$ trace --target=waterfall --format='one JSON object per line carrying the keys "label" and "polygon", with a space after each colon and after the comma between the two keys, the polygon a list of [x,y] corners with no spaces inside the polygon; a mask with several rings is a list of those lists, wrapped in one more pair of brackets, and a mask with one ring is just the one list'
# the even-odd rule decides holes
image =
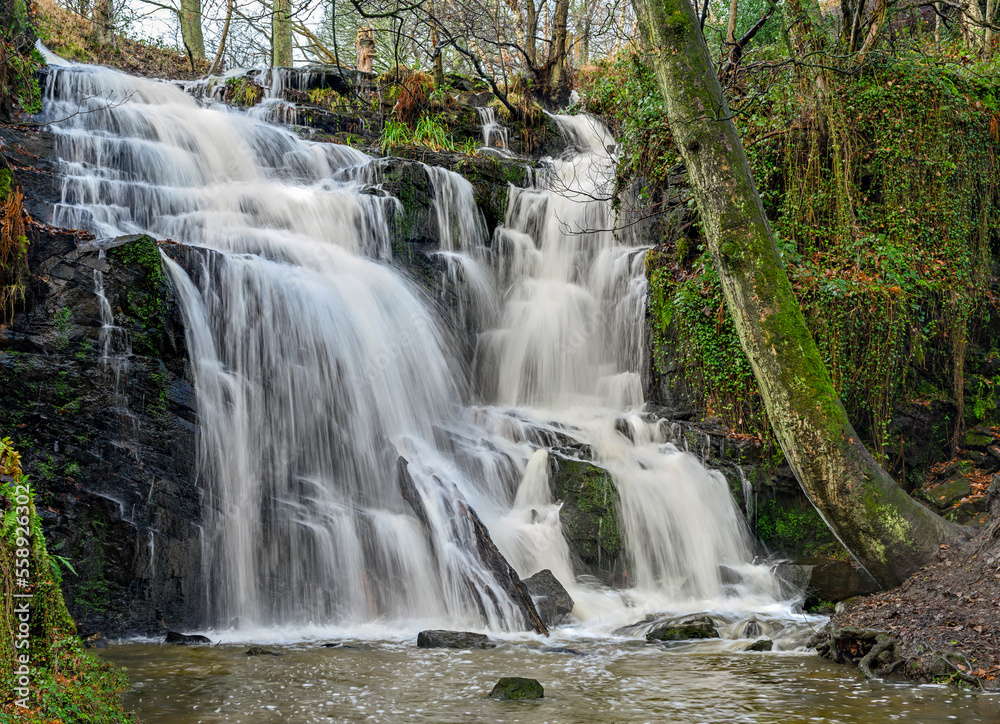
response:
{"label": "waterfall", "polygon": [[488,106],[475,107],[482,128],[483,148],[506,156],[512,155],[509,149],[509,130],[497,121],[495,108]]}
{"label": "waterfall", "polygon": [[[669,443],[658,423],[642,412],[645,294],[644,249],[618,243],[611,203],[616,144],[605,128],[588,117],[556,118],[572,150],[549,164],[531,188],[512,190],[505,223],[489,240],[467,181],[443,169],[428,168],[441,240],[441,289],[460,301],[457,321],[392,263],[388,213],[397,200],[366,192],[366,180],[378,176],[369,156],[345,146],[307,142],[246,112],[200,103],[179,87],[89,66],[51,68],[44,112],[53,119],[63,187],[53,223],[106,236],[143,232],[204,248],[196,263],[163,259],[182,306],[199,413],[198,477],[205,493],[206,622],[218,625],[391,622],[516,629],[522,614],[477,552],[476,514],[485,523],[498,547],[523,578],[548,567],[572,590],[580,620],[621,625],[643,610],[767,606],[776,602],[771,580],[752,567],[747,534],[724,479]],[[569,459],[585,460],[606,469],[619,493],[632,587],[610,592],[576,581],[548,477],[555,464]],[[474,334],[473,365],[454,352],[454,325]]]}

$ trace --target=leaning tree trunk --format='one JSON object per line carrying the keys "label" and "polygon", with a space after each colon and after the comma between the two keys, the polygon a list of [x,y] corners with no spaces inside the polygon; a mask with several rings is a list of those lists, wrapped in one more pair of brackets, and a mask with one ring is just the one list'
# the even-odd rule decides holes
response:
{"label": "leaning tree trunk", "polygon": [[202,29],[202,17],[201,0],[181,0],[179,18],[183,42],[194,59],[205,59],[205,50]]}
{"label": "leaning tree trunk", "polygon": [[839,399],[786,276],[745,155],[690,0],[633,0],[665,102],[667,119],[684,161],[708,242],[742,346],[749,359],[777,439],[803,490],[831,529],[851,553],[883,586],[896,585],[936,557],[939,544],[958,541],[963,531],[912,500],[873,459],[858,438]]}
{"label": "leaning tree trunk", "polygon": [[272,67],[293,67],[293,42],[291,16],[291,0],[274,0],[272,23]]}
{"label": "leaning tree trunk", "polygon": [[221,67],[222,58],[225,51],[228,34],[234,6],[234,0],[227,0],[227,11],[216,54],[207,74],[210,76],[216,73]]}

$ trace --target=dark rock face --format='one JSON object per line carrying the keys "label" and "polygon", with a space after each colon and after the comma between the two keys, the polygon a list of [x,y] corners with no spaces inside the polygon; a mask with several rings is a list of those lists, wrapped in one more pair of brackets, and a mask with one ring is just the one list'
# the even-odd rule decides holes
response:
{"label": "dark rock face", "polygon": [[692,617],[662,623],[653,628],[646,636],[646,641],[675,641],[697,639],[720,638],[712,620],[707,617]]}
{"label": "dark rock face", "polygon": [[442,630],[426,630],[418,633],[417,642],[418,648],[480,649],[490,649],[496,647],[496,643],[490,640],[487,635],[471,632],[461,632]]}
{"label": "dark rock face", "polygon": [[805,592],[804,606],[809,607],[821,602],[837,602],[861,595],[867,595],[882,590],[868,573],[850,561],[818,558],[803,558],[780,563],[776,572],[781,581],[791,587],[791,591],[800,590]]}
{"label": "dark rock face", "polygon": [[534,601],[536,609],[546,626],[551,627],[563,623],[572,611],[575,602],[563,586],[547,568],[523,580]]}
{"label": "dark rock face", "polygon": [[[24,307],[0,333],[0,429],[15,440],[31,479],[51,552],[68,560],[77,573],[64,571],[64,589],[68,608],[83,630],[100,630],[109,635],[159,630],[158,608],[171,624],[194,625],[203,595],[199,544],[200,500],[194,484],[196,429],[182,324],[176,301],[162,273],[156,244],[147,237],[76,246],[74,234],[32,227],[29,263],[35,282]],[[96,292],[96,277],[103,276],[104,292],[119,328],[112,338],[131,340],[132,354],[119,361],[102,357],[101,308]]]}
{"label": "dark rock face", "polygon": [[488,695],[490,699],[506,700],[538,699],[544,697],[544,690],[541,684],[534,679],[519,677],[505,677],[500,679]]}

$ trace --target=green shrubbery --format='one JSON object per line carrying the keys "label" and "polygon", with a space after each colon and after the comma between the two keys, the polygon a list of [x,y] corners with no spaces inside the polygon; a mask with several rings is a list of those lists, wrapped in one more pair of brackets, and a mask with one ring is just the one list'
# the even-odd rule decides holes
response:
{"label": "green shrubbery", "polygon": [[[987,330],[993,305],[986,287],[1000,216],[1000,84],[992,77],[913,55],[837,75],[826,109],[826,125],[817,123],[815,106],[790,66],[754,76],[737,94],[737,122],[790,280],[849,415],[876,454],[888,464],[894,446],[890,424],[893,408],[906,400],[922,400],[927,392],[954,400],[959,417],[952,424],[993,419],[997,405],[994,370],[977,368],[993,346]],[[770,430],[748,363],[739,346],[713,267],[696,225],[649,253],[648,261],[655,346],[673,345],[673,360],[680,356],[687,376],[701,391],[707,409],[735,430],[769,440]],[[584,101],[588,109],[609,116],[625,145],[619,168],[620,185],[637,175],[662,181],[675,158],[649,70],[637,55],[624,55],[596,69],[585,83]]]}

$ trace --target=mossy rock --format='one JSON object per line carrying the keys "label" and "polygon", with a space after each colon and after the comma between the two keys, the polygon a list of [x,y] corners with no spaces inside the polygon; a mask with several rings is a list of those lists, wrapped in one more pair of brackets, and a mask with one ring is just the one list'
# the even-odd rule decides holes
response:
{"label": "mossy rock", "polygon": [[575,460],[557,459],[550,475],[550,485],[554,498],[563,502],[560,514],[562,528],[576,563],[586,572],[610,583],[619,577],[624,569],[624,534],[621,521],[619,497],[609,472],[592,464]]}
{"label": "mossy rock", "polygon": [[962,476],[935,486],[931,488],[922,488],[918,493],[918,497],[922,498],[940,510],[944,510],[951,507],[972,492],[970,482],[966,477]]}
{"label": "mossy rock", "polygon": [[703,618],[689,619],[668,622],[657,626],[646,635],[646,641],[678,641],[685,640],[719,638],[719,634],[710,618],[704,617]]}
{"label": "mossy rock", "polygon": [[504,677],[499,680],[490,693],[488,698],[500,700],[520,700],[539,699],[544,697],[544,688],[537,680],[523,677]]}
{"label": "mossy rock", "polygon": [[156,241],[146,234],[119,238],[120,244],[106,251],[111,261],[125,266],[130,283],[126,292],[119,300],[121,314],[125,315],[134,353],[156,357],[160,354],[167,320],[169,288]]}

